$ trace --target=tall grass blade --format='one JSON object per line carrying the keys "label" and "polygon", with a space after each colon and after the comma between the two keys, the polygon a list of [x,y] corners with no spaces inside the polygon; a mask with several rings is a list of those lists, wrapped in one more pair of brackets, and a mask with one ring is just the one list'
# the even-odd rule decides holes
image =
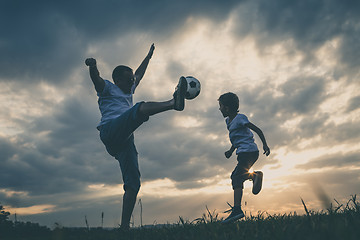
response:
{"label": "tall grass blade", "polygon": [[308,217],[309,215],[310,217],[310,214],[303,199],[300,197],[301,200],[304,207],[305,211]]}
{"label": "tall grass blade", "polygon": [[86,214],[85,217],[85,222],[87,230],[89,231],[90,229],[87,218]]}
{"label": "tall grass blade", "polygon": [[103,228],[104,218],[104,212],[102,212],[101,217],[101,228]]}

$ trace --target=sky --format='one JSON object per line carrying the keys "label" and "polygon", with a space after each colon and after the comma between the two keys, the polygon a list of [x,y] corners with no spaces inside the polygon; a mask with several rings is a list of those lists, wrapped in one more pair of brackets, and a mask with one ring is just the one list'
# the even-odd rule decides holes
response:
{"label": "sky", "polygon": [[[240,113],[247,115],[250,121],[262,129],[271,149],[269,158],[261,154],[253,169],[264,171],[263,190],[255,197],[251,192],[252,183],[246,181],[242,206],[247,215],[265,212],[270,214],[305,213],[301,201],[301,197],[309,209],[320,212],[331,204],[346,203],[354,194],[360,194],[360,57],[360,2],[353,0],[294,0],[191,1],[137,0],[35,1],[1,0],[0,15],[0,191],[0,202],[10,214],[11,220],[30,221],[51,227],[56,223],[68,227],[85,227],[85,215],[91,228],[101,226],[101,214],[104,213],[104,226],[117,227],[120,220],[123,190],[121,174],[118,162],[106,153],[96,127],[101,118],[97,103],[97,96],[83,60],[89,57],[96,58],[101,77],[111,80],[112,69],[121,63],[136,70],[154,42],[155,50],[145,75],[134,96],[134,101],[164,101],[170,99],[180,76],[195,76],[201,83],[201,93],[197,98],[187,101],[184,112],[169,111],[153,116],[135,132],[135,142],[138,150],[142,184],[132,219],[134,226],[141,225],[141,206],[143,224],[175,223],[181,218],[191,221],[203,215],[207,207],[225,217],[224,212],[233,201],[230,175],[236,164],[236,155],[227,160],[223,154],[230,146],[226,124],[220,112],[217,99],[224,92],[234,92],[240,97]],[[256,135],[255,140],[261,152],[263,144]]]}

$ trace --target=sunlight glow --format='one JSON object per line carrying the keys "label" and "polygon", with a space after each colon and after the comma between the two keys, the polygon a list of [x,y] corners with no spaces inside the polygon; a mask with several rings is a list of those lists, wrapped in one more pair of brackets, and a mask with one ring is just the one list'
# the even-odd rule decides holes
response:
{"label": "sunlight glow", "polygon": [[[161,198],[166,197],[183,196],[188,195],[192,195],[202,193],[208,194],[217,193],[217,194],[222,193],[227,193],[231,190],[230,183],[227,176],[220,177],[220,176],[213,177],[220,180],[216,184],[213,183],[214,179],[203,179],[198,181],[205,182],[210,182],[214,184],[204,187],[200,188],[188,189],[180,189],[176,188],[175,182],[167,178],[144,182],[141,190],[140,195],[152,196]],[[221,180],[221,178],[225,179],[227,180]]]}
{"label": "sunlight glow", "polygon": [[56,205],[48,204],[45,204],[41,205],[36,205],[28,207],[14,208],[15,207],[5,206],[6,210],[12,213],[14,213],[22,215],[31,215],[45,213],[54,212],[56,209]]}
{"label": "sunlight glow", "polygon": [[179,127],[188,128],[200,127],[202,124],[202,122],[198,119],[194,117],[188,116],[176,116],[178,117],[174,119],[174,122],[175,126]]}
{"label": "sunlight glow", "polygon": [[4,194],[7,197],[12,197],[17,196],[26,197],[28,196],[28,192],[20,191],[16,191],[5,189],[0,189],[0,193]]}
{"label": "sunlight glow", "polygon": [[111,196],[122,195],[123,193],[123,189],[122,184],[109,185],[103,184],[91,184],[93,185],[88,185],[88,194],[89,196],[87,197],[96,198],[107,197]]}

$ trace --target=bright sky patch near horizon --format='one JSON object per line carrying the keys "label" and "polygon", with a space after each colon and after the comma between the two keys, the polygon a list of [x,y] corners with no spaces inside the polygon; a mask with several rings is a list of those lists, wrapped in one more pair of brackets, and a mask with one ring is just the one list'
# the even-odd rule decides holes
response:
{"label": "bright sky patch near horizon", "polygon": [[[87,57],[96,57],[102,78],[110,79],[112,69],[121,63],[136,69],[154,42],[156,49],[145,76],[134,96],[135,101],[162,101],[170,98],[180,75],[191,75],[201,80],[202,92],[196,99],[186,102],[185,112],[167,112],[154,116],[136,131],[135,136],[142,178],[142,187],[139,194],[143,207],[143,224],[176,222],[179,216],[192,220],[199,217],[206,211],[205,206],[220,213],[228,208],[226,201],[232,203],[232,191],[229,177],[236,164],[235,156],[228,160],[223,155],[230,146],[226,125],[219,110],[217,99],[224,92],[233,91],[240,97],[240,111],[263,130],[272,152],[268,158],[262,155],[253,168],[264,172],[264,188],[258,196],[251,195],[251,182],[245,184],[243,207],[246,212],[266,211],[272,213],[303,212],[300,196],[310,209],[324,209],[319,196],[323,190],[331,200],[346,201],[354,194],[359,194],[360,178],[360,123],[359,66],[360,32],[358,11],[360,7],[356,1],[294,1],[285,5],[280,1],[249,1],[205,2],[192,2],[171,3],[162,1],[144,2],[140,10],[130,2],[112,1],[100,5],[97,1],[55,4],[44,1],[28,6],[20,5],[15,1],[4,1],[0,19],[11,15],[14,21],[3,26],[5,34],[0,37],[0,123],[0,203],[20,220],[31,221],[50,226],[56,222],[66,226],[83,226],[85,214],[91,226],[99,226],[102,211],[106,227],[115,227],[119,223],[122,197],[122,181],[118,163],[106,153],[95,128],[100,118],[96,96],[84,62]],[[140,206],[136,205],[134,213],[135,226],[140,224]],[[91,16],[98,12],[119,12],[96,19]],[[261,152],[262,142],[256,136],[256,141]]]}

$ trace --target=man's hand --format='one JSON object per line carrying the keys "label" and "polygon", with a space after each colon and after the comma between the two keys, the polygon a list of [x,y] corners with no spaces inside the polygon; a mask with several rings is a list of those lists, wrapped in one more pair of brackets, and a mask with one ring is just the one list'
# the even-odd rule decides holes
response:
{"label": "man's hand", "polygon": [[225,157],[229,159],[231,156],[233,152],[234,151],[229,150],[225,152]]}
{"label": "man's hand", "polygon": [[88,58],[85,60],[85,64],[90,67],[96,66],[96,60],[93,58]]}
{"label": "man's hand", "polygon": [[264,155],[269,156],[270,152],[270,148],[266,145],[263,146],[264,153],[262,154],[266,154]]}
{"label": "man's hand", "polygon": [[152,56],[155,49],[154,42],[151,46],[149,51],[147,55],[147,56],[150,60]]}
{"label": "man's hand", "polygon": [[93,58],[88,58],[85,60],[85,64],[90,67],[89,68],[90,77],[92,81],[97,92],[102,92],[104,88],[105,84],[105,82],[101,77],[96,65],[96,60]]}

